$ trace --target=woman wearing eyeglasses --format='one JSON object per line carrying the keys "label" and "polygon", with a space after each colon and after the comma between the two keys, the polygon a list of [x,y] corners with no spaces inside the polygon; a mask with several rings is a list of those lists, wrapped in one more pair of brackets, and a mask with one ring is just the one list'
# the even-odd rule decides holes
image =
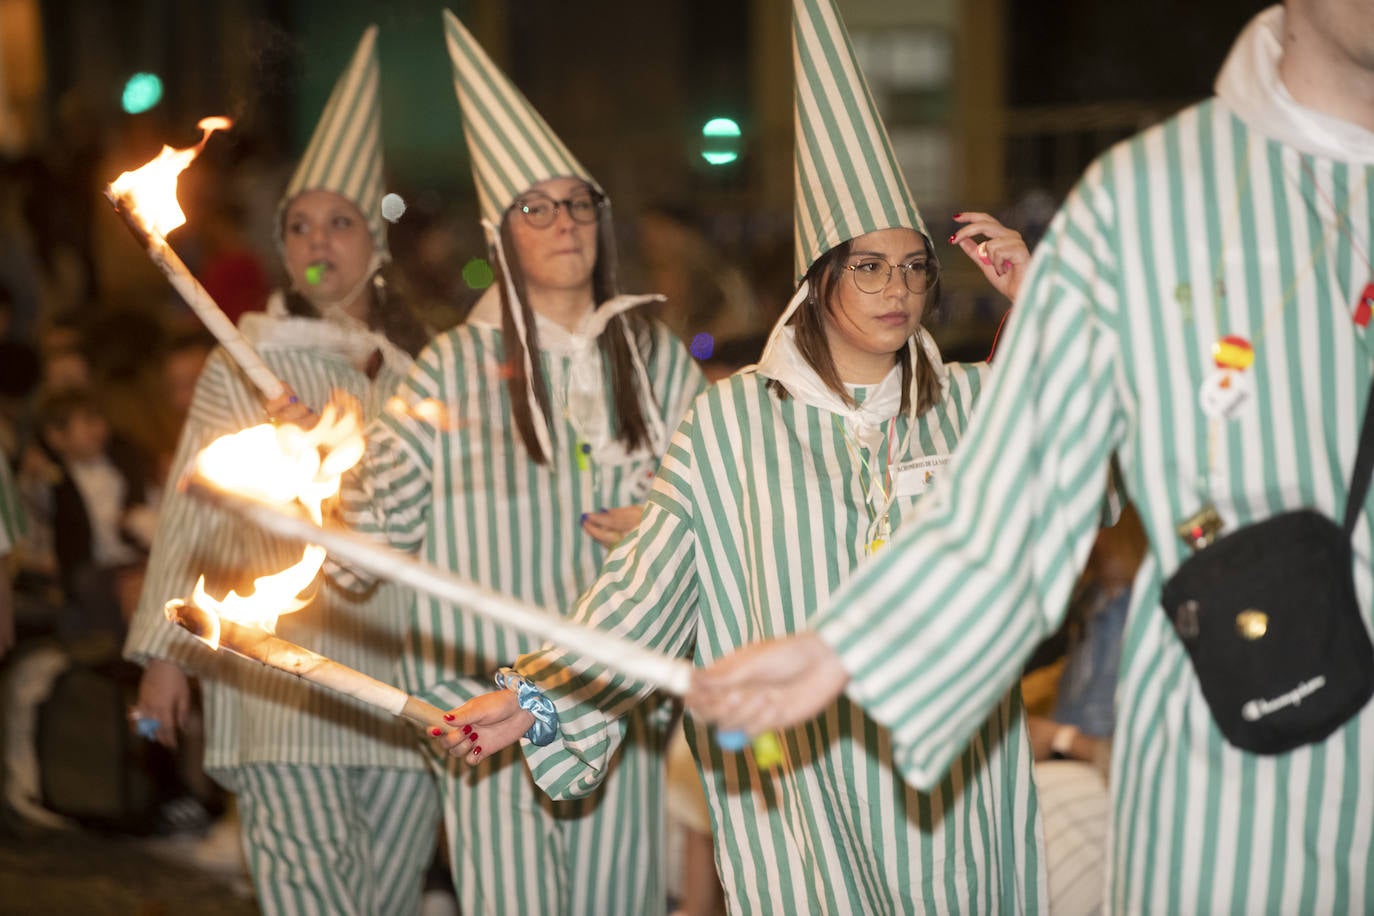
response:
{"label": "woman wearing eyeglasses", "polygon": [[[819,79],[798,73],[797,135],[812,145],[798,149],[796,231],[800,289],[773,333],[758,366],[720,382],[696,400],[671,442],[639,526],[612,552],[599,579],[578,602],[575,619],[702,665],[754,640],[804,629],[806,615],[881,550],[938,482],[974,408],[986,365],[945,364],[922,322],[935,305],[941,266],[876,115],[842,71]],[[732,913],[1007,913],[1043,911],[1045,888],[1028,743],[1017,694],[1008,694],[941,785],[928,795],[906,786],[886,732],[843,696],[812,722],[781,734],[775,762],[753,749],[724,748],[704,725],[686,722],[711,814],[717,871]],[[613,775],[629,712],[649,694],[643,686],[553,646],[518,659],[508,686],[453,710],[454,727],[439,743],[479,768],[488,754],[523,735],[526,763],[541,787],[554,799],[579,798]],[[1030,256],[1019,236],[982,214],[968,214],[953,237],[1001,292],[1013,297]],[[848,53],[838,18],[826,0],[798,0],[796,37],[813,62]],[[816,97],[838,82],[846,98]]]}
{"label": "woman wearing eyeglasses", "polygon": [[[610,208],[604,194],[451,13],[445,25],[496,280],[463,324],[432,341],[397,394],[411,409],[390,411],[368,431],[368,455],[344,496],[347,521],[456,574],[555,613],[566,613],[597,574],[609,544],[635,525],[671,430],[706,383],[684,347],[665,327],[633,313],[634,306],[657,297],[616,296]],[[628,739],[613,776],[586,799],[555,803],[538,792],[517,751],[479,754],[483,763],[471,770],[443,754],[436,754],[454,886],[464,914],[651,914],[664,909],[662,759],[669,718],[662,704],[647,704],[625,721]],[[461,607],[416,595],[400,676],[408,690],[448,709],[492,688],[492,674],[540,642],[464,612]]]}
{"label": "woman wearing eyeglasses", "polygon": [[[807,271],[797,312],[780,323],[760,365],[715,385],[695,403],[676,433],[639,527],[612,554],[599,580],[578,604],[575,617],[671,654],[691,654],[702,664],[745,643],[802,629],[801,615],[887,542],[939,476],[973,408],[986,365],[945,364],[921,322],[934,304],[940,269],[928,238],[915,228],[894,227],[863,234],[827,250]],[[1016,872],[1015,853],[982,849],[999,841],[971,822],[1000,820],[1016,844],[1035,849],[1035,817],[1027,785],[1030,761],[1018,704],[1009,696],[940,791],[923,796],[898,777],[884,732],[845,698],[810,725],[785,734],[783,760],[771,770],[746,753],[722,750],[703,728],[688,726],[714,824],[717,867],[732,912],[907,912],[957,899],[956,912],[1034,911],[1035,885],[998,877],[997,854]],[[597,666],[575,676],[588,663],[552,649],[521,657],[514,669],[556,706],[558,733],[547,747],[525,746],[528,766],[551,798],[577,798],[599,785],[612,767],[625,727],[620,719],[647,691]],[[438,743],[474,767],[538,727],[513,684],[454,709],[454,728]],[[1012,296],[1029,257],[1019,236],[981,215],[975,223],[996,239],[1005,264],[987,268],[998,289]],[[972,849],[991,852],[985,871],[964,866],[963,833]],[[943,875],[945,858],[962,863]]]}

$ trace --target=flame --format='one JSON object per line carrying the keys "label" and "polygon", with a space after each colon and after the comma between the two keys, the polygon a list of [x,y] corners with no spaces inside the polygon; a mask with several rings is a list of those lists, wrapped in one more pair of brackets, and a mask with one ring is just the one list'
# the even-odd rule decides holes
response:
{"label": "flame", "polygon": [[440,431],[451,431],[458,428],[459,424],[452,418],[444,403],[432,398],[426,398],[417,402],[412,406],[399,396],[393,396],[385,403],[385,410],[395,416],[402,418],[409,418],[431,426]]}
{"label": "flame", "polygon": [[[323,524],[322,502],[338,493],[342,474],[362,457],[364,445],[359,417],[355,411],[338,409],[332,404],[325,407],[316,426],[308,431],[292,424],[255,426],[214,440],[196,459],[196,472],[217,486],[272,504],[285,505],[297,500],[317,524]],[[278,615],[299,610],[309,602],[299,596],[310,586],[323,563],[327,551],[316,545],[307,545],[300,561],[282,571],[256,579],[251,592],[242,596],[232,590],[221,600],[207,594],[203,575],[194,590],[193,601],[198,607],[243,625],[251,625],[274,633]],[[204,639],[213,647],[218,647],[218,629],[213,638]]]}
{"label": "flame", "polygon": [[201,141],[192,148],[174,149],[164,145],[158,156],[136,170],[123,173],[110,184],[110,192],[123,199],[135,218],[153,235],[164,238],[173,230],[184,224],[186,219],[176,197],[178,175],[199,155],[214,130],[226,130],[232,126],[232,121],[226,117],[215,116],[202,119],[197,126],[204,132]]}

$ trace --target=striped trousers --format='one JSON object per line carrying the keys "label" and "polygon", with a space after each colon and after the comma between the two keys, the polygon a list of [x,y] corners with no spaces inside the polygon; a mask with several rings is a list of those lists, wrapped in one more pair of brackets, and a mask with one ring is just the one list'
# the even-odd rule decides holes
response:
{"label": "striped trousers", "polygon": [[424,879],[434,853],[439,813],[438,796],[432,775],[426,771],[355,767],[260,764],[235,768],[227,783],[235,791],[243,842],[259,905],[265,916],[413,916],[418,913]]}
{"label": "striped trousers", "polygon": [[519,744],[496,754],[474,767],[429,750],[439,776],[452,877],[463,916],[660,916],[666,911],[664,727],[649,721],[647,704],[627,715],[628,733],[600,789],[584,799],[552,802],[533,782]]}

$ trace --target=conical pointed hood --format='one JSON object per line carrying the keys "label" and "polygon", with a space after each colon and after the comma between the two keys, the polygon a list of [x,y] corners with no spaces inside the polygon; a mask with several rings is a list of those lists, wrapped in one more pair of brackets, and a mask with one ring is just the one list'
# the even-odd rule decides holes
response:
{"label": "conical pointed hood", "polygon": [[843,22],[832,0],[794,0],[793,14],[795,152],[795,264],[799,279],[822,254],[842,242],[870,232],[896,227],[911,228],[928,235],[859,66]]}
{"label": "conical pointed hood", "polygon": [[377,27],[369,26],[364,32],[351,61],[336,83],[299,165],[290,182],[280,204],[278,218],[289,202],[302,192],[316,189],[334,192],[351,201],[366,218],[376,251],[384,260],[389,258],[381,204],[383,193],[383,166],[379,91],[380,71],[376,47]]}
{"label": "conical pointed hood", "polygon": [[446,41],[454,69],[454,85],[463,115],[463,123],[483,220],[499,227],[504,211],[524,192],[541,181],[568,176],[580,178],[604,195],[599,185],[578,162],[521,93],[495,65],[475,39],[451,11],[444,11]]}

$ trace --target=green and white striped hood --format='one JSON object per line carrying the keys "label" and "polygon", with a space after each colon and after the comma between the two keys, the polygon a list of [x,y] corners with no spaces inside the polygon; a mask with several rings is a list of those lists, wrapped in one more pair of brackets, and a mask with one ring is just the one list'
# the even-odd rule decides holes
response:
{"label": "green and white striped hood", "polygon": [[906,182],[833,0],[794,0],[793,13],[795,156],[795,261],[798,280],[828,250],[845,241],[873,231],[904,226],[928,234]]}
{"label": "green and white striped hood", "polygon": [[483,221],[499,227],[504,212],[518,196],[539,182],[560,177],[578,177],[603,194],[601,187],[569,151],[519,90],[511,83],[452,12],[444,10],[446,44],[453,64],[455,89],[462,111],[464,128]]}
{"label": "green and white striped hood", "polygon": [[385,261],[390,258],[381,210],[383,191],[383,166],[379,88],[380,70],[376,48],[376,25],[366,28],[349,64],[336,83],[304,154],[279,204],[278,221],[289,202],[305,191],[324,190],[336,193],[353,203],[365,217],[374,242],[374,249]]}

